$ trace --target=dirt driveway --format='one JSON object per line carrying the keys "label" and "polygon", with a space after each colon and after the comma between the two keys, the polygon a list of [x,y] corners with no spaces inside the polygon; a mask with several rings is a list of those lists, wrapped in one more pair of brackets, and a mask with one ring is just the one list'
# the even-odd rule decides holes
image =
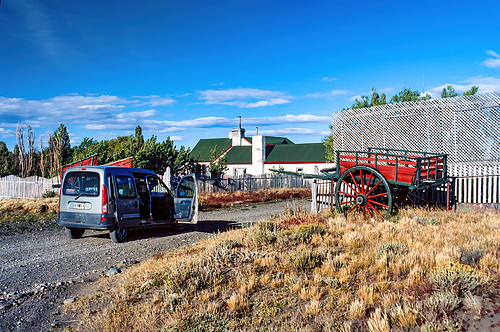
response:
{"label": "dirt driveway", "polygon": [[113,273],[115,268],[120,271],[159,252],[163,252],[194,243],[215,233],[234,227],[241,227],[272,216],[281,212],[287,207],[301,206],[308,210],[311,204],[306,200],[291,201],[256,205],[234,209],[200,213],[198,225],[188,227],[182,232],[176,232],[172,229],[164,228],[137,230],[131,232],[129,242],[118,244],[111,241],[107,232],[87,231],[81,239],[75,240],[67,239],[63,230],[43,230],[5,236],[0,236],[0,332],[9,331],[42,331],[63,329],[67,324],[68,318],[61,316],[61,309],[65,300],[69,301],[78,295],[78,291],[82,285],[96,280],[109,273]]}

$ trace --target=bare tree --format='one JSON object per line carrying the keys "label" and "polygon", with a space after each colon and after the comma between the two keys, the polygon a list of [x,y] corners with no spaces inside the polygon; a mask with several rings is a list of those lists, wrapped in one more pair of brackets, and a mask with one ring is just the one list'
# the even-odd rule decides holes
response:
{"label": "bare tree", "polygon": [[45,178],[46,164],[43,146],[43,141],[41,135],[40,137],[40,166],[41,176]]}
{"label": "bare tree", "polygon": [[20,123],[19,125],[18,123],[16,131],[16,136],[18,151],[19,151],[18,156],[20,166],[21,170],[21,177],[26,177],[27,165],[26,151],[24,145],[24,133],[23,128]]}
{"label": "bare tree", "polygon": [[29,125],[25,128],[27,129],[28,151],[28,153],[26,175],[27,176],[33,175],[35,170],[35,135],[30,125]]}

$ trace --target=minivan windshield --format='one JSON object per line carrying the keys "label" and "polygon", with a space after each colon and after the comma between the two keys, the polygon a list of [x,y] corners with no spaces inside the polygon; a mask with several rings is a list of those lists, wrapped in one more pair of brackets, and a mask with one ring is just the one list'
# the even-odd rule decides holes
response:
{"label": "minivan windshield", "polygon": [[77,195],[99,196],[99,174],[92,172],[82,172],[76,171],[74,172],[69,172],[66,176],[64,182],[62,191],[64,195],[72,195],[79,196]]}

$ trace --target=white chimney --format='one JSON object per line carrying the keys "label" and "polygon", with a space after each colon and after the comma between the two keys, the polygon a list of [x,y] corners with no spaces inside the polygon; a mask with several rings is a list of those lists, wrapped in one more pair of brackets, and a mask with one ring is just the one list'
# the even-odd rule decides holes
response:
{"label": "white chimney", "polygon": [[255,135],[252,139],[252,166],[255,175],[260,175],[264,174],[265,148],[265,137],[261,135]]}

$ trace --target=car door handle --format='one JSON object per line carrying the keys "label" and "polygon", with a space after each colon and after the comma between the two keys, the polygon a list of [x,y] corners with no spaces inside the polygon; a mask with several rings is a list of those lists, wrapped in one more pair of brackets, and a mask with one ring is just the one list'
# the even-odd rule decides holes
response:
{"label": "car door handle", "polygon": [[133,207],[136,208],[137,208],[138,204],[138,202],[136,201],[133,202]]}

